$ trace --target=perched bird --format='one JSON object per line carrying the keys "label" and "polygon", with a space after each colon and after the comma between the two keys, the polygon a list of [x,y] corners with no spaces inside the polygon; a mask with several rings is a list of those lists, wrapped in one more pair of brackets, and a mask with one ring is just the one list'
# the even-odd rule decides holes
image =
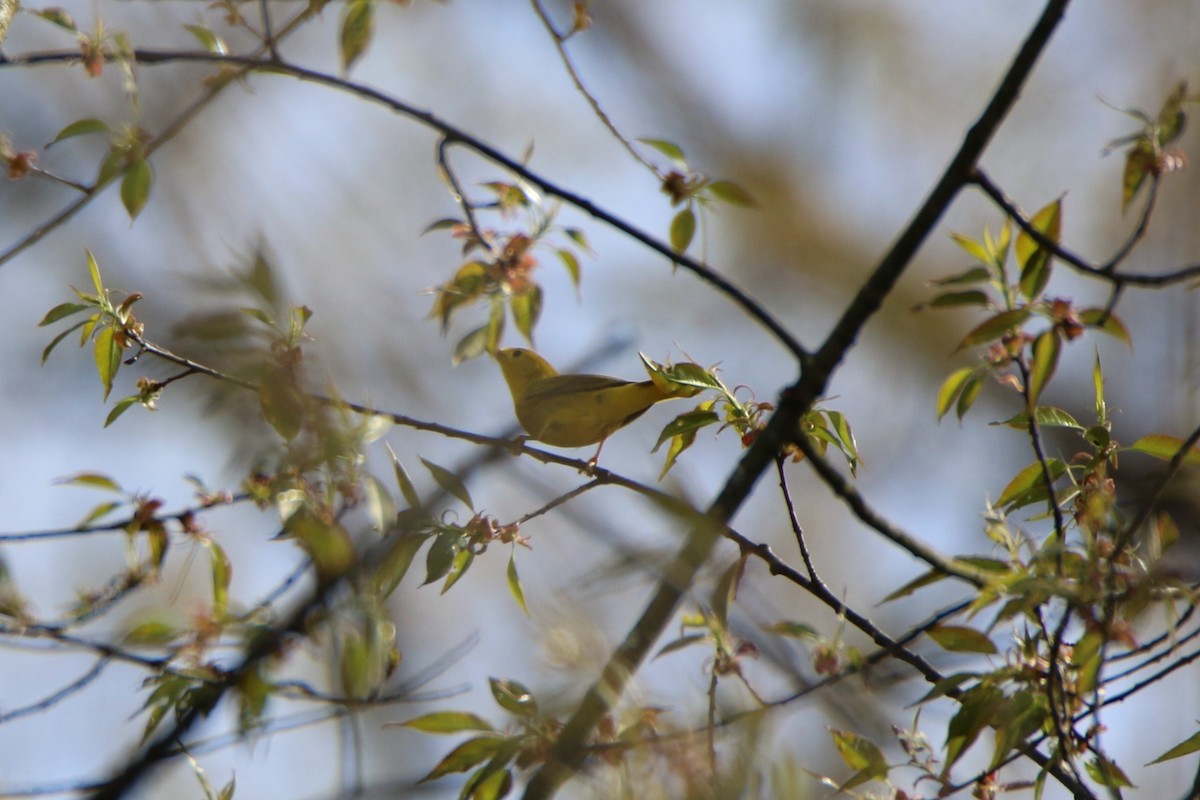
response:
{"label": "perched bird", "polygon": [[614,432],[638,418],[657,402],[691,394],[685,388],[673,393],[651,381],[633,382],[605,376],[582,374],[561,375],[539,354],[524,348],[500,349],[495,355],[511,393],[517,419],[530,439],[559,447],[581,447],[593,444],[600,445],[588,464],[596,464],[605,439]]}

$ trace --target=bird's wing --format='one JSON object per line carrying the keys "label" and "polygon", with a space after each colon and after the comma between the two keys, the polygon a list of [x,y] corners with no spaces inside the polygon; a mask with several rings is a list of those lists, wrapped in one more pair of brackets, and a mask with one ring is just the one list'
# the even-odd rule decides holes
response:
{"label": "bird's wing", "polygon": [[533,400],[564,396],[569,394],[593,392],[630,385],[632,382],[599,375],[571,374],[553,376],[536,380],[529,385],[525,392],[525,399]]}

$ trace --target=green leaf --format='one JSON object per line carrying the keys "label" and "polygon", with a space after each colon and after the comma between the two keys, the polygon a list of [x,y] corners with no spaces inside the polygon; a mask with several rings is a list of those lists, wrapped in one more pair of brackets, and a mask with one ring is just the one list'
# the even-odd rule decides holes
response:
{"label": "green leaf", "polygon": [[100,489],[117,493],[123,493],[122,487],[113,479],[98,473],[80,473],[54,482],[58,485],[70,485]]}
{"label": "green leaf", "polygon": [[685,207],[676,214],[670,225],[669,238],[672,249],[679,253],[686,252],[694,236],[696,228],[696,216],[691,207]]}
{"label": "green leaf", "polygon": [[348,72],[353,64],[363,55],[373,36],[374,30],[375,6],[373,0],[352,0],[347,5],[342,21],[339,39],[343,69]]}
{"label": "green leaf", "polygon": [[[1084,427],[1079,423],[1065,410],[1051,406],[1038,406],[1034,411],[1034,419],[1040,427],[1060,427],[1083,431]],[[1020,430],[1027,430],[1029,426],[1029,415],[1025,412],[1020,412],[1007,420],[989,423],[993,426],[1003,425]]]}
{"label": "green leaf", "polygon": [[1033,347],[1032,359],[1029,366],[1030,372],[1028,391],[1028,401],[1030,405],[1036,405],[1043,389],[1052,376],[1056,368],[1061,349],[1061,342],[1057,329],[1051,329],[1040,334],[1035,341]]}
{"label": "green leaf", "polygon": [[538,712],[538,705],[536,700],[528,689],[520,683],[515,681],[493,678],[488,678],[492,694],[497,704],[509,712],[525,718],[536,716]]}
{"label": "green leaf", "polygon": [[219,621],[224,620],[228,611],[229,601],[229,590],[232,578],[232,564],[223,548],[213,540],[209,539],[203,541],[210,554],[211,582],[213,598],[213,617]]}
{"label": "green leaf", "polygon": [[[1007,485],[996,502],[997,506],[1011,506],[1015,509],[1048,498],[1043,473],[1042,462],[1035,461],[1020,471]],[[1045,463],[1052,481],[1056,481],[1066,472],[1066,465],[1060,459],[1052,458]]]}
{"label": "green leaf", "polygon": [[45,145],[46,149],[54,144],[73,137],[95,133],[112,134],[111,127],[101,119],[95,118],[84,118],[71,123],[65,127],[55,136],[53,140]]}
{"label": "green leaf", "polygon": [[[1041,245],[1022,229],[1017,238],[1015,250],[1018,265],[1021,269],[1020,286],[1021,293],[1028,299],[1034,299],[1043,291],[1050,277],[1051,250]],[[1038,211],[1030,221],[1031,227],[1056,245],[1060,242],[1061,235],[1061,197]]]}
{"label": "green leaf", "polygon": [[466,731],[495,731],[494,727],[486,720],[472,713],[464,712],[447,711],[430,713],[401,723],[389,723],[388,727],[399,726],[427,733],[442,734],[460,733]]}
{"label": "green leaf", "polygon": [[48,311],[38,324],[39,327],[47,326],[67,317],[79,312],[95,308],[94,304],[76,303],[61,303]]}
{"label": "green leaf", "polygon": [[1131,781],[1115,762],[1102,755],[1098,755],[1085,763],[1085,770],[1092,779],[1102,786],[1114,788],[1134,787]]}
{"label": "green leaf", "polygon": [[976,373],[976,367],[963,367],[951,373],[943,383],[939,389],[936,400],[937,417],[939,420],[946,414],[967,385]]}
{"label": "green leaf", "polygon": [[213,31],[209,28],[205,26],[197,24],[184,24],[184,29],[191,33],[201,45],[209,52],[222,55],[227,53],[227,48],[224,41]]}
{"label": "green leaf", "polygon": [[451,360],[452,366],[457,366],[462,363],[481,356],[488,351],[490,338],[491,324],[484,324],[465,335],[455,346]]}
{"label": "green leaf", "polygon": [[543,294],[540,286],[533,284],[526,291],[510,296],[510,308],[517,329],[531,346],[533,342],[533,330],[540,316],[542,309]]}
{"label": "green leaf", "polygon": [[1148,762],[1147,766],[1182,757],[1198,751],[1200,751],[1200,730],[1187,739],[1174,746],[1152,761]]}
{"label": "green leaf", "polygon": [[454,563],[455,557],[461,546],[462,532],[457,529],[450,529],[437,534],[426,555],[426,576],[422,585],[427,585],[444,577],[450,570]]}
{"label": "green leaf", "polygon": [[42,352],[41,363],[44,365],[51,353],[58,344],[73,332],[91,324],[94,325],[98,319],[98,315],[93,315],[90,319],[79,322],[55,336]]}
{"label": "green leaf", "polygon": [[919,309],[924,307],[933,308],[945,308],[967,306],[979,306],[986,307],[990,301],[988,294],[981,290],[962,290],[942,293],[917,308]]}
{"label": "green leaf", "polygon": [[323,519],[308,509],[302,507],[291,515],[284,524],[284,532],[295,538],[312,560],[318,576],[323,582],[338,578],[353,566],[355,561],[354,545],[347,531],[338,522]]}
{"label": "green leaf", "polygon": [[662,139],[644,138],[639,138],[638,141],[651,147],[676,162],[682,165],[686,163],[683,152],[680,147],[673,143]]}
{"label": "green leaf", "polygon": [[710,635],[706,633],[697,633],[695,634],[688,634],[677,638],[667,643],[655,654],[654,659],[682,650],[692,645],[710,640]]}
{"label": "green leaf", "polygon": [[[1161,434],[1152,434],[1140,438],[1132,445],[1126,449],[1152,456],[1164,461],[1171,461],[1179,453],[1185,441],[1178,437]],[[1183,459],[1183,463],[1191,465],[1200,464],[1200,451],[1193,447]]]}
{"label": "green leaf", "polygon": [[117,402],[106,417],[103,427],[106,428],[111,425],[131,407],[139,402],[139,396],[135,395],[123,398]]}
{"label": "green leaf", "polygon": [[30,10],[30,12],[37,16],[63,28],[73,33],[77,33],[77,27],[71,15],[65,10],[60,7],[51,7],[44,9]]}
{"label": "green leaf", "polygon": [[805,623],[801,623],[788,620],[779,621],[761,628],[764,632],[812,642],[818,641],[822,638],[817,630],[812,626]]}
{"label": "green leaf", "polygon": [[1030,316],[1031,312],[1030,308],[1019,308],[1002,312],[990,318],[976,327],[965,336],[957,347],[958,350],[999,339],[1010,331],[1017,328]]}
{"label": "green leaf", "polygon": [[663,443],[682,435],[691,434],[702,428],[720,422],[719,414],[710,410],[694,410],[680,415],[667,424],[662,430],[654,447],[651,452],[657,452]]}
{"label": "green leaf", "polygon": [[515,552],[510,558],[507,569],[506,577],[509,590],[512,595],[526,616],[530,616],[523,590],[519,578],[515,561]]}
{"label": "green leaf", "polygon": [[473,563],[474,553],[468,547],[459,547],[456,551],[449,570],[443,583],[440,594],[445,594],[463,577]]}
{"label": "green leaf", "polygon": [[380,599],[385,599],[391,595],[405,576],[413,561],[418,550],[428,537],[423,535],[402,533],[390,535],[386,550],[379,559],[373,573],[374,590],[380,595]]}
{"label": "green leaf", "polygon": [[757,203],[751,194],[737,183],[727,180],[716,180],[709,183],[705,188],[713,197],[727,204],[739,207],[750,208],[756,207]]}
{"label": "green leaf", "polygon": [[1147,178],[1158,168],[1156,155],[1152,143],[1144,137],[1140,137],[1135,145],[1128,150],[1122,177],[1122,211],[1127,210]]}
{"label": "green leaf", "polygon": [[926,630],[929,637],[946,651],[988,654],[998,653],[998,649],[987,635],[973,628],[964,626],[936,625]]}
{"label": "green leaf", "polygon": [[421,457],[421,461],[438,485],[445,491],[460,500],[470,509],[474,510],[473,502],[465,486],[456,474],[426,459]]}
{"label": "green leaf", "polygon": [[888,765],[880,748],[868,739],[856,734],[835,729],[830,732],[839,754],[845,763],[855,771],[855,775],[840,788],[847,789],[870,780],[883,780],[887,777]]}
{"label": "green leaf", "polygon": [[1099,308],[1081,309],[1078,314],[1080,321],[1088,327],[1094,328],[1119,340],[1131,349],[1133,348],[1131,335],[1123,322],[1115,314]]}
{"label": "green leaf", "polygon": [[[992,255],[983,244],[962,234],[952,232],[950,236],[956,244],[971,256],[985,265],[992,266],[994,262]],[[991,273],[986,269],[981,269],[976,268],[965,273],[958,277],[944,280],[946,282],[975,282],[991,278]],[[968,280],[963,280],[967,276],[973,276]]]}
{"label": "green leaf", "polygon": [[580,263],[576,255],[571,251],[565,248],[560,248],[555,251],[558,257],[565,267],[573,285],[577,290],[581,282],[581,268]]}
{"label": "green leaf", "polygon": [[411,508],[420,508],[421,504],[419,496],[406,471],[390,446],[385,444],[388,454],[392,461],[395,475],[397,483],[402,495]]}
{"label": "green leaf", "polygon": [[[953,275],[932,281],[932,285],[937,286],[968,285],[985,282],[991,279],[991,274],[986,267],[973,267],[963,272]],[[986,252],[981,251],[982,255],[986,256]]]}
{"label": "green leaf", "polygon": [[99,376],[104,390],[102,397],[106,400],[111,391],[114,379],[120,366],[122,349],[116,340],[114,329],[110,326],[105,326],[97,335],[94,342],[94,358]]}
{"label": "green leaf", "polygon": [[394,501],[388,491],[376,477],[368,474],[363,479],[363,489],[367,513],[372,529],[378,532],[384,532],[390,527],[395,519],[397,511]]}
{"label": "green leaf", "polygon": [[425,783],[455,772],[464,772],[489,759],[505,744],[506,740],[503,736],[492,734],[471,738],[457,746],[434,767],[419,783]]}
{"label": "green leaf", "polygon": [[95,289],[97,297],[102,298],[105,296],[105,290],[102,281],[98,263],[89,248],[85,250],[89,273]]}
{"label": "green leaf", "polygon": [[142,157],[132,162],[126,169],[122,180],[120,193],[123,204],[132,220],[138,216],[147,203],[153,179],[153,173],[149,162]]}

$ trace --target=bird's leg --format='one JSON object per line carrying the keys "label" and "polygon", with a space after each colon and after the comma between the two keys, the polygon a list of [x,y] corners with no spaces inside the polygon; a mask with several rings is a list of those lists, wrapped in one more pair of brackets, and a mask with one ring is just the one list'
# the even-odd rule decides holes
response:
{"label": "bird's leg", "polygon": [[605,439],[601,439],[601,440],[596,451],[593,455],[587,462],[583,470],[581,471],[590,476],[594,474]]}
{"label": "bird's leg", "polygon": [[522,434],[513,438],[509,443],[508,448],[512,456],[516,457],[520,455],[525,445],[529,438],[528,434]]}

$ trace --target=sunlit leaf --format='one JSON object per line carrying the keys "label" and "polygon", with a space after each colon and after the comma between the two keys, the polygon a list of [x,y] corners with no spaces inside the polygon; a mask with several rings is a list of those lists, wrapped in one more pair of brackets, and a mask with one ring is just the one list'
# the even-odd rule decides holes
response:
{"label": "sunlit leaf", "polygon": [[684,154],[680,147],[673,143],[665,140],[649,138],[639,138],[638,141],[651,147],[679,164],[685,164]]}
{"label": "sunlit leaf", "polygon": [[686,252],[694,236],[696,228],[696,215],[690,207],[685,207],[676,214],[670,225],[669,238],[672,249],[679,253]]}
{"label": "sunlit leaf", "polygon": [[[996,501],[997,506],[1013,505],[1019,507],[1048,497],[1043,471],[1042,462],[1035,461],[1020,471],[1009,483]],[[1052,458],[1046,461],[1046,469],[1049,473],[1051,481],[1055,481],[1065,473],[1067,467],[1061,460]]]}
{"label": "sunlit leaf", "polygon": [[392,461],[396,480],[402,495],[411,508],[420,508],[421,504],[419,496],[406,471],[396,455],[389,445],[385,445],[388,453]]}
{"label": "sunlit leaf", "polygon": [[389,723],[388,727],[400,726],[427,733],[442,734],[460,733],[466,731],[495,731],[494,727],[486,720],[474,714],[466,712],[445,711],[431,713],[400,723]]}
{"label": "sunlit leaf", "polygon": [[489,684],[493,697],[500,706],[511,713],[525,718],[536,716],[538,712],[538,704],[531,692],[522,684],[517,681],[493,678],[489,678]]}
{"label": "sunlit leaf", "polygon": [[969,347],[990,342],[999,339],[1010,331],[1020,326],[1032,313],[1029,308],[1019,308],[998,313],[979,325],[967,334],[958,345],[959,350]]}
{"label": "sunlit leaf", "polygon": [[510,556],[506,574],[506,579],[510,593],[516,601],[526,616],[530,616],[523,589],[520,582],[515,561],[515,554]]}
{"label": "sunlit leaf", "polygon": [[[1172,461],[1180,451],[1184,443],[1183,439],[1173,436],[1161,434],[1152,434],[1140,438],[1126,449],[1142,453],[1166,461]],[[1200,451],[1193,447],[1183,459],[1183,463],[1193,465],[1200,464]]]}
{"label": "sunlit leaf", "polygon": [[943,649],[953,652],[962,652],[986,654],[996,654],[998,650],[996,646],[987,635],[973,628],[964,626],[936,625],[926,630],[927,635]]}
{"label": "sunlit leaf", "polygon": [[1091,308],[1078,311],[1079,320],[1085,325],[1094,328],[1119,340],[1132,350],[1132,338],[1124,323],[1115,314],[1099,308]]}
{"label": "sunlit leaf", "polygon": [[1036,405],[1043,389],[1052,376],[1056,368],[1061,349],[1061,341],[1057,330],[1051,329],[1040,334],[1035,341],[1033,347],[1032,359],[1029,366],[1028,402],[1032,405]]}
{"label": "sunlit leaf", "polygon": [[111,391],[114,379],[120,366],[122,349],[116,340],[114,330],[110,325],[101,329],[94,340],[94,359],[103,388],[103,397],[106,401]]}
{"label": "sunlit leaf", "polygon": [[[1085,428],[1079,423],[1065,410],[1052,406],[1039,406],[1034,409],[1034,419],[1040,427],[1063,427],[1081,431]],[[1029,415],[1025,412],[1021,412],[1006,420],[989,424],[996,426],[1003,425],[1020,430],[1027,430],[1029,426]]]}
{"label": "sunlit leaf", "polygon": [[492,758],[506,742],[505,737],[496,734],[471,738],[457,746],[434,767],[420,782],[425,783],[455,772],[464,772]]}
{"label": "sunlit leaf", "polygon": [[401,533],[390,536],[385,551],[375,564],[373,575],[375,589],[381,599],[385,599],[393,593],[409,569],[418,550],[428,537],[422,535]]}
{"label": "sunlit leaf", "polygon": [[347,5],[341,24],[339,40],[343,70],[348,71],[363,54],[373,37],[375,17],[375,4],[373,0],[351,0]]}
{"label": "sunlit leaf", "polygon": [[[1017,262],[1021,270],[1020,281],[1020,290],[1027,299],[1034,299],[1040,295],[1049,279],[1052,255],[1050,249],[1041,245],[1033,237],[1023,230],[1018,235],[1015,247]],[[1038,211],[1030,220],[1030,226],[1055,245],[1059,243],[1061,236],[1061,197]]]}
{"label": "sunlit leaf", "polygon": [[937,419],[941,419],[949,410],[975,373],[975,367],[963,367],[951,373],[943,383],[939,389],[936,400]]}
{"label": "sunlit leaf", "polygon": [[533,344],[533,332],[542,310],[543,293],[539,285],[533,284],[526,290],[518,294],[513,294],[510,298],[510,307],[516,327],[529,344]]}
{"label": "sunlit leaf", "polygon": [[1152,761],[1148,762],[1147,766],[1182,757],[1200,751],[1200,730],[1190,737],[1169,749],[1158,757]]}

